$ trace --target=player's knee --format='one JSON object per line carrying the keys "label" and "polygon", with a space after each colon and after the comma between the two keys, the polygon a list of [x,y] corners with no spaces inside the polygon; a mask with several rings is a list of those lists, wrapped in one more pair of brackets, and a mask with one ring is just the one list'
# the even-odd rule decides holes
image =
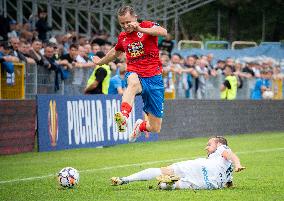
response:
{"label": "player's knee", "polygon": [[139,89],[140,85],[141,85],[139,79],[137,78],[138,79],[134,79],[130,81],[129,80],[128,87],[131,88],[132,88],[136,90]]}
{"label": "player's knee", "polygon": [[160,133],[160,128],[154,128],[152,132],[159,133]]}
{"label": "player's knee", "polygon": [[155,124],[153,125],[151,125],[151,132],[160,133],[161,127],[161,125]]}

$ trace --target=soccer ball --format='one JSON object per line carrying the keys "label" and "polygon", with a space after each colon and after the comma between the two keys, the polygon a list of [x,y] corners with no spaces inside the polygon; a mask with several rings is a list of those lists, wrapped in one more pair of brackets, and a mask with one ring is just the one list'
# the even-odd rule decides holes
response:
{"label": "soccer ball", "polygon": [[79,180],[79,173],[75,168],[69,167],[64,167],[58,174],[58,180],[59,184],[63,187],[67,187],[68,188],[73,187],[78,184]]}

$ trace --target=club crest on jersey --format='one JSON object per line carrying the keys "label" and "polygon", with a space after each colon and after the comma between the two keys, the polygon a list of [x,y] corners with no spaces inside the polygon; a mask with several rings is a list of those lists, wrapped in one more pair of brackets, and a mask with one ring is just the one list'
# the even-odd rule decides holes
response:
{"label": "club crest on jersey", "polygon": [[132,57],[136,57],[141,55],[144,54],[144,48],[143,44],[139,41],[138,42],[134,42],[130,44],[128,44],[127,48],[129,53],[131,56]]}
{"label": "club crest on jersey", "polygon": [[137,36],[140,38],[142,38],[143,37],[143,33],[139,32],[137,32]]}

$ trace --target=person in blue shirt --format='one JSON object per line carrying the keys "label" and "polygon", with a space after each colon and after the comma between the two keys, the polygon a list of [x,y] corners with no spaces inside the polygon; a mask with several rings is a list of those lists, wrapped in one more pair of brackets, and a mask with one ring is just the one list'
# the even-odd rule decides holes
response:
{"label": "person in blue shirt", "polygon": [[271,82],[270,80],[271,76],[271,72],[268,70],[262,70],[260,73],[260,78],[257,79],[255,85],[255,86],[252,92],[251,97],[252,100],[259,100],[263,99],[262,94],[266,91],[271,90]]}
{"label": "person in blue shirt", "polygon": [[118,65],[119,69],[119,73],[111,78],[110,81],[109,89],[108,90],[108,94],[118,94],[122,95],[125,88],[125,82],[124,75],[125,77],[126,68],[125,63],[119,63]]}

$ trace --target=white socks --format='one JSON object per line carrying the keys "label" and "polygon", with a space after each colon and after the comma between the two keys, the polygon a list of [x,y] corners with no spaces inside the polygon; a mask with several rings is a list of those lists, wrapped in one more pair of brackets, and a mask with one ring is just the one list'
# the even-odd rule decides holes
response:
{"label": "white socks", "polygon": [[160,168],[149,168],[147,169],[146,169],[136,173],[129,176],[125,177],[122,178],[123,181],[131,182],[136,181],[151,180],[156,178],[156,177],[161,175],[162,174]]}

